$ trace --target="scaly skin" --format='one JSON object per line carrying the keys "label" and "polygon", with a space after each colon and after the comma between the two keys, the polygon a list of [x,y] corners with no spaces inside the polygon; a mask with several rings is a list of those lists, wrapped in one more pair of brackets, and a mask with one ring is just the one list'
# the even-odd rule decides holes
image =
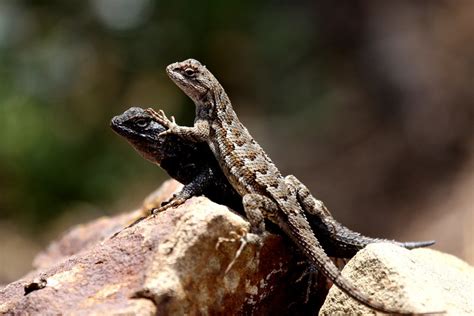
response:
{"label": "scaly skin", "polygon": [[160,123],[169,128],[160,135],[177,135],[189,141],[200,142],[207,142],[226,177],[235,190],[241,195],[245,211],[254,231],[261,232],[265,230],[264,219],[269,219],[287,234],[313,264],[336,285],[348,295],[365,305],[379,311],[389,313],[411,314],[413,312],[389,308],[383,302],[375,301],[357,288],[345,278],[326,254],[315,236],[307,219],[307,214],[324,214],[324,209],[307,209],[312,207],[307,195],[299,186],[295,186],[296,177],[284,178],[271,160],[249,133],[239,120],[224,89],[213,75],[198,61],[190,59],[183,62],[171,64],[167,68],[168,75],[196,104],[196,117],[193,127],[178,126],[173,120],[168,120],[164,114],[150,111]]}
{"label": "scaly skin", "polygon": [[[138,107],[132,107],[120,115],[114,117],[110,124],[113,130],[128,141],[141,156],[153,163],[159,165],[172,177],[185,185],[182,191],[172,198],[172,201],[181,201],[192,196],[204,195],[216,203],[223,204],[244,215],[242,199],[227,180],[207,144],[190,142],[173,135],[165,136],[159,136],[160,133],[166,130],[153,116],[143,109]],[[329,256],[341,258],[351,258],[360,250],[370,243],[381,242],[387,242],[394,243],[402,247],[409,249],[431,245],[433,241],[419,242],[401,242],[367,237],[351,230],[336,221],[322,203],[314,198],[308,190],[306,200],[303,204],[312,203],[316,206],[307,209],[318,209],[322,211],[315,214],[307,213],[307,218],[312,230]],[[299,181],[295,180],[294,187],[298,186]]]}

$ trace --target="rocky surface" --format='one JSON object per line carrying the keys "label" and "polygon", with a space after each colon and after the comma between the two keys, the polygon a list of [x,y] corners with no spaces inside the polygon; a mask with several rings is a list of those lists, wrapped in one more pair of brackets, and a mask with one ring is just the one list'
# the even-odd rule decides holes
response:
{"label": "rocky surface", "polygon": [[[179,208],[169,210],[154,217],[149,217],[126,229],[121,229],[142,216],[144,212],[140,210],[110,218],[101,218],[91,223],[77,226],[52,244],[34,260],[36,270],[0,290],[0,314],[78,314],[97,315],[123,313],[142,315],[223,314],[248,314],[287,313],[303,303],[308,282],[297,282],[304,268],[283,239],[276,235],[268,234],[247,245],[236,259],[236,255],[241,243],[232,239],[247,229],[249,225],[244,219],[227,208],[200,197],[191,199]],[[169,182],[144,203],[145,208],[157,204],[177,188],[176,182]],[[226,271],[232,261],[232,267]]]}
{"label": "rocky surface", "polygon": [[[15,315],[71,314],[88,315],[120,314],[147,315],[218,315],[222,314],[251,315],[315,315],[326,297],[320,315],[347,314],[374,314],[371,310],[350,299],[333,286],[327,296],[327,283],[324,277],[317,275],[317,282],[309,283],[308,278],[314,279],[315,274],[303,277],[306,266],[292,244],[282,237],[270,233],[254,238],[255,242],[249,243],[236,258],[241,243],[233,240],[248,229],[248,223],[240,216],[223,206],[211,202],[205,198],[193,198],[178,208],[169,210],[153,217],[148,217],[127,228],[173,194],[180,186],[176,181],[169,181],[145,200],[142,209],[112,217],[100,218],[90,223],[77,226],[67,232],[36,257],[34,264],[35,270],[0,290],[0,314]],[[446,310],[449,315],[473,314],[474,280],[473,268],[455,257],[428,249],[406,250],[390,244],[374,244],[359,252],[342,271],[365,292],[388,304],[420,312]]]}
{"label": "rocky surface", "polygon": [[[428,249],[416,249],[411,251],[389,244],[371,244],[357,254],[343,269],[343,274],[354,281],[357,286],[366,292],[372,294],[375,299],[383,301],[388,305],[410,310],[421,313],[426,312],[445,311],[447,315],[474,315],[474,268],[463,261],[451,255]],[[353,315],[375,315],[375,312],[349,298],[336,287],[332,287],[320,311],[320,315],[332,315],[336,314]]]}
{"label": "rocky surface", "polygon": [[153,208],[159,207],[161,202],[167,199],[180,189],[182,188],[182,184],[174,180],[164,181],[163,185],[146,197],[141,208],[131,212],[125,213],[110,217],[106,216],[97,219],[89,223],[84,224],[80,224],[65,232],[58,240],[54,241],[43,251],[36,256],[33,262],[34,269],[43,269],[70,256],[79,252],[95,246],[98,243],[112,236],[141,218],[148,215]]}

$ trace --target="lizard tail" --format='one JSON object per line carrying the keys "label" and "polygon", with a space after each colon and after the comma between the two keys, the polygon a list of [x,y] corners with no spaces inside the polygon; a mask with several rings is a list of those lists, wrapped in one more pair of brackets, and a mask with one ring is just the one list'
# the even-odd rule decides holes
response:
{"label": "lizard tail", "polygon": [[[343,276],[340,271],[327,255],[314,235],[305,217],[298,214],[299,215],[289,216],[285,226],[286,233],[289,235],[314,265],[340,289],[349,296],[366,306],[380,312],[392,314],[404,314],[408,315],[413,314],[413,311],[408,311],[390,307],[382,302],[374,300],[368,295],[364,293],[354,286],[351,281]],[[419,314],[425,314],[444,313],[442,312],[432,312],[428,313],[416,313]]]}
{"label": "lizard tail", "polygon": [[437,242],[434,240],[429,240],[431,241],[426,241],[408,242],[397,242],[396,244],[407,249],[413,249],[423,247],[427,247],[435,244]]}

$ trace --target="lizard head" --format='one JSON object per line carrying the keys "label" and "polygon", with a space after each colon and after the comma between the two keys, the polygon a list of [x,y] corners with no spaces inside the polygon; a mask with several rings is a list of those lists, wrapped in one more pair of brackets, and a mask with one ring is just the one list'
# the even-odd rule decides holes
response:
{"label": "lizard head", "polygon": [[178,87],[196,103],[200,103],[208,97],[208,92],[213,90],[220,85],[217,80],[207,68],[198,61],[194,59],[188,59],[182,62],[178,62],[168,65],[166,69],[168,75]]}
{"label": "lizard head", "polygon": [[162,158],[164,142],[163,138],[158,136],[161,132],[165,131],[165,127],[160,124],[149,114],[144,109],[137,107],[132,107],[123,113],[112,118],[110,125],[115,132],[126,139],[143,157],[152,162],[159,164]]}

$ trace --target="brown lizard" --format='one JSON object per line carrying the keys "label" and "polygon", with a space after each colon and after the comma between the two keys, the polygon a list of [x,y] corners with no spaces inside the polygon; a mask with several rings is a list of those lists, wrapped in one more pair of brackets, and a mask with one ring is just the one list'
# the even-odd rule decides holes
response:
{"label": "brown lizard", "polygon": [[[204,195],[216,203],[223,204],[245,216],[241,197],[230,184],[220,168],[217,161],[206,143],[197,143],[185,140],[175,135],[168,135],[160,136],[160,133],[166,130],[151,114],[139,107],[131,107],[121,114],[114,117],[110,122],[111,128],[129,142],[139,154],[149,161],[160,166],[173,178],[184,184],[184,188],[170,199],[171,204],[164,202],[165,207],[176,205],[193,196]],[[305,197],[306,203],[314,203],[314,208],[320,209],[324,215],[307,213],[307,219],[313,232],[325,251],[330,256],[340,258],[351,258],[369,243],[384,242],[394,243],[408,249],[432,245],[434,241],[403,242],[367,237],[353,231],[336,221],[325,207],[321,201],[312,196],[309,190],[305,190]]]}
{"label": "brown lizard", "polygon": [[323,209],[314,204],[314,200],[310,199],[307,188],[293,176],[283,177],[275,165],[239,120],[222,86],[206,67],[193,58],[182,62],[170,64],[167,68],[167,73],[177,86],[193,100],[196,106],[196,116],[193,127],[184,127],[176,124],[174,118],[170,121],[163,112],[157,113],[150,111],[160,123],[169,128],[162,135],[178,135],[184,139],[199,142],[207,142],[229,182],[242,197],[243,205],[253,232],[259,233],[265,231],[264,219],[270,220],[286,233],[316,267],[344,292],[361,303],[376,310],[387,313],[410,314],[414,312],[389,307],[382,302],[373,300],[345,278],[326,254],[314,234],[306,218],[306,213],[318,213],[322,216],[326,216]]}

